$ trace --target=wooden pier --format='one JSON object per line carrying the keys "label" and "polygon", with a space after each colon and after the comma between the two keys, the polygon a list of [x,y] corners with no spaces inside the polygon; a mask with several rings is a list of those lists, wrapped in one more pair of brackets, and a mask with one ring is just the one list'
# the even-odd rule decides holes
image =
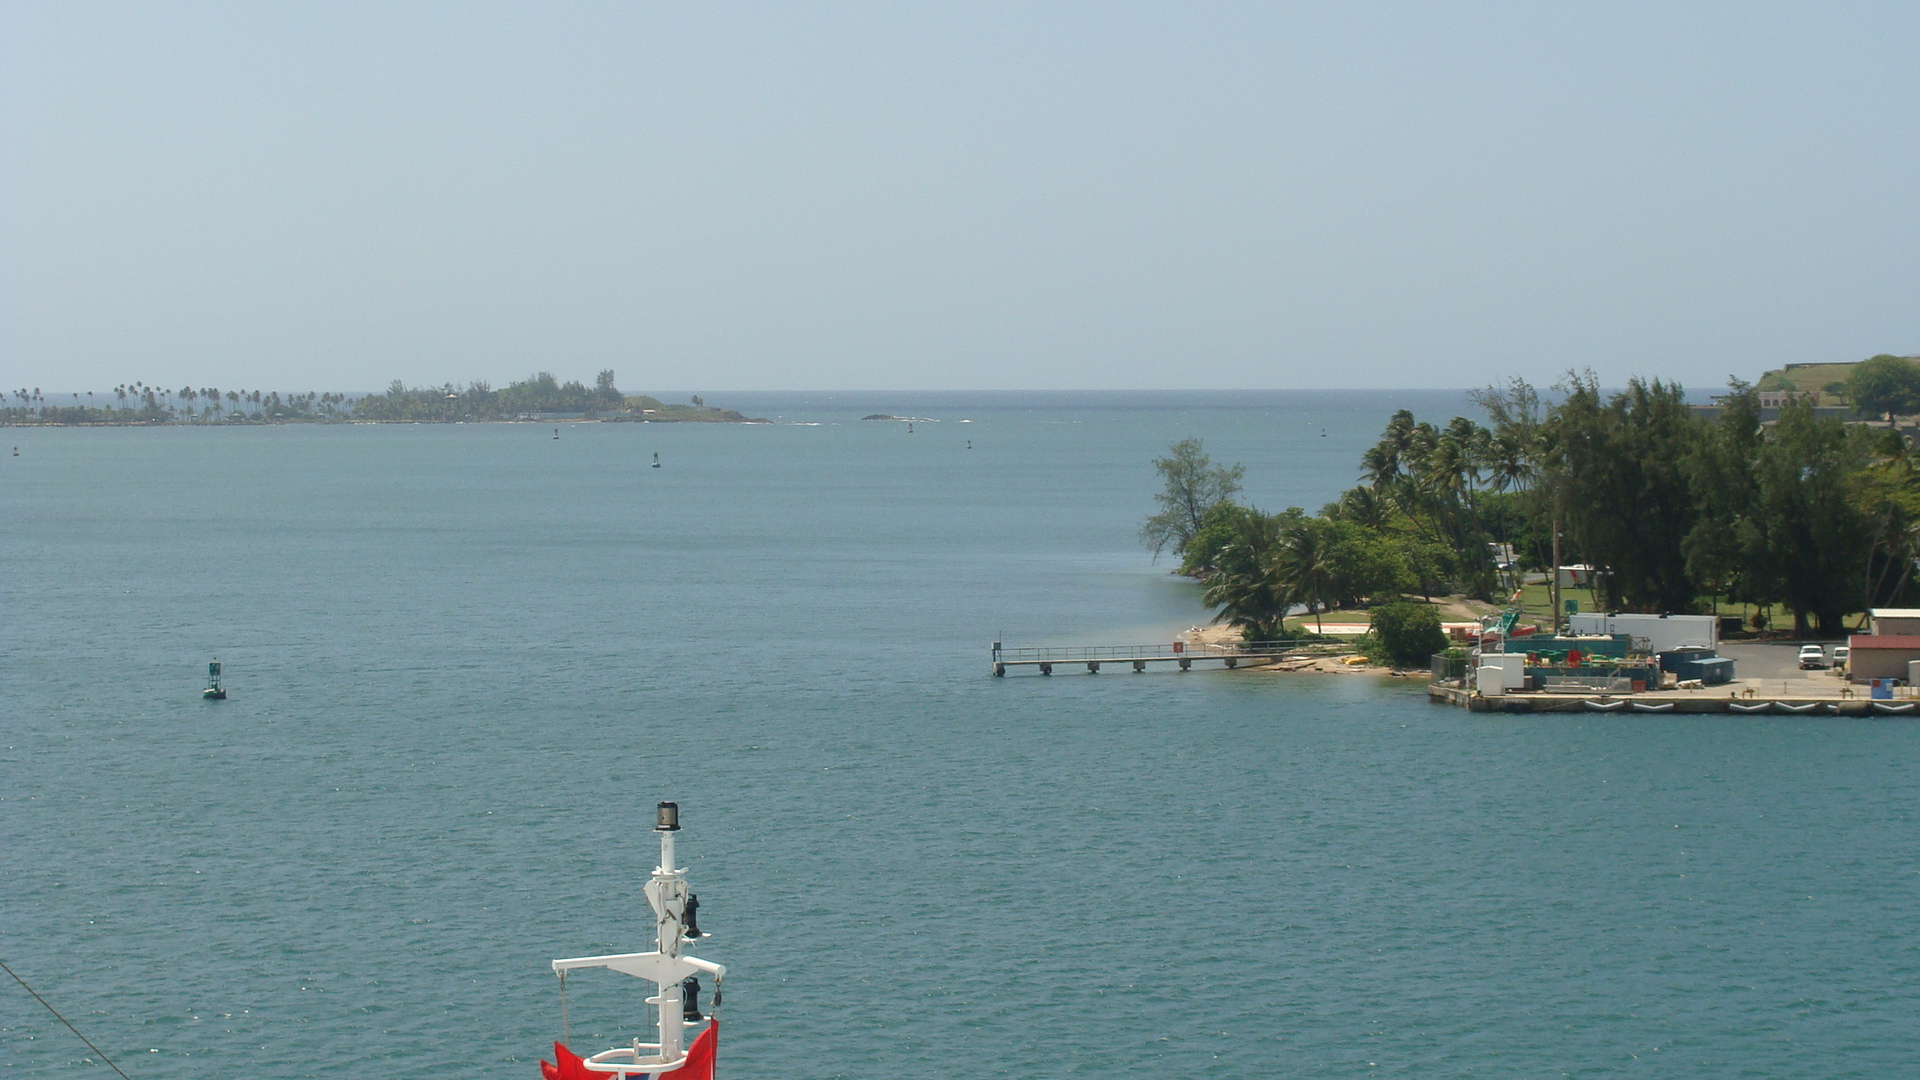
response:
{"label": "wooden pier", "polygon": [[998,677],[1007,675],[1010,669],[1032,668],[1042,675],[1052,675],[1056,664],[1097,675],[1104,665],[1126,665],[1134,672],[1144,672],[1150,664],[1172,665],[1181,671],[1191,670],[1195,663],[1232,669],[1244,664],[1270,663],[1289,657],[1305,657],[1303,650],[1313,643],[1290,641],[1211,644],[1185,642],[1155,645],[1004,648],[996,641],[992,647],[992,674]]}

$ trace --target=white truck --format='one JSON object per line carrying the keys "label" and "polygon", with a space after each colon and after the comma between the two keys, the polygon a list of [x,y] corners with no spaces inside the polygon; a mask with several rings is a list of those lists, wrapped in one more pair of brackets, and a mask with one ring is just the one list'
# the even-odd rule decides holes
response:
{"label": "white truck", "polygon": [[1568,615],[1569,632],[1576,634],[1626,634],[1637,639],[1645,639],[1650,653],[1661,653],[1684,647],[1718,648],[1718,621],[1712,615],[1658,615],[1654,614],[1585,612]]}

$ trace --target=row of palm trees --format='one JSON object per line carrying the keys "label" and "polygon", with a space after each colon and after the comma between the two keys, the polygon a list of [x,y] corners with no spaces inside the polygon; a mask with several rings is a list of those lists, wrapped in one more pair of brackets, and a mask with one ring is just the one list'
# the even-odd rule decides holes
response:
{"label": "row of palm trees", "polygon": [[1344,606],[1393,601],[1408,593],[1460,592],[1489,599],[1500,584],[1492,543],[1508,541],[1507,523],[1527,520],[1519,501],[1541,476],[1541,413],[1539,399],[1525,383],[1477,395],[1493,422],[1490,428],[1458,416],[1442,427],[1420,421],[1407,409],[1393,414],[1378,442],[1361,456],[1360,483],[1314,517],[1297,508],[1273,515],[1219,499],[1183,549],[1183,569],[1203,579],[1206,603],[1217,610],[1216,620],[1239,626],[1250,637],[1284,634],[1284,619],[1303,610],[1319,626],[1322,613]]}
{"label": "row of palm trees", "polygon": [[1340,538],[1331,534],[1324,521],[1297,514],[1264,514],[1251,510],[1234,525],[1235,537],[1219,551],[1205,579],[1204,603],[1218,610],[1214,620],[1240,627],[1248,640],[1271,640],[1286,636],[1284,622],[1297,606],[1304,605],[1321,628],[1320,615],[1341,601],[1346,590],[1336,566],[1336,547]]}
{"label": "row of palm trees", "polygon": [[112,421],[126,419],[148,422],[205,416],[217,419],[227,413],[270,419],[330,419],[348,416],[353,398],[341,393],[304,392],[284,394],[258,390],[225,390],[214,387],[183,386],[177,389],[153,386],[137,380],[118,384],[111,389],[116,404],[96,406],[99,397],[94,390],[84,392],[85,406],[49,406],[39,387],[0,393],[0,405],[18,402],[6,410],[17,418],[45,417],[49,422]]}

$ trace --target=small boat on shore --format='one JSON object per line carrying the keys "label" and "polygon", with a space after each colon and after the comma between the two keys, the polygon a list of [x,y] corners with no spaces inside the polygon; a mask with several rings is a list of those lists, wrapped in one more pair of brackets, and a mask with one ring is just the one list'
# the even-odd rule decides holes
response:
{"label": "small boat on shore", "polygon": [[[657,831],[661,857],[643,891],[657,921],[656,949],[650,952],[591,956],[552,960],[551,965],[561,982],[562,1040],[554,1043],[555,1063],[541,1062],[543,1080],[593,1080],[622,1076],[653,1080],[712,1080],[718,1040],[718,1015],[724,966],[692,956],[686,951],[704,935],[697,926],[698,897],[690,892],[684,869],[675,867],[674,835],[679,831],[678,806],[672,801],[657,805]],[[566,1025],[566,980],[568,971],[603,968],[651,981],[659,990],[645,1002],[657,1006],[657,1041],[617,1046],[582,1059],[569,1049]],[[700,972],[713,977],[712,1016],[703,1016],[699,1008]],[[688,1043],[687,1032],[698,1031]]]}

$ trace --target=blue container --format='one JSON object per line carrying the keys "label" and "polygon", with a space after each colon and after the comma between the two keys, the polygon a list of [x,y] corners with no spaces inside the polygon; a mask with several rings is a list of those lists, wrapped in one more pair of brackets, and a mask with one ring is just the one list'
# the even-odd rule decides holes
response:
{"label": "blue container", "polygon": [[1735,661],[1731,658],[1707,657],[1694,662],[1691,666],[1698,674],[1680,677],[1685,678],[1697,678],[1707,685],[1721,685],[1732,681],[1735,677]]}
{"label": "blue container", "polygon": [[1716,658],[1717,654],[1714,649],[1705,647],[1685,647],[1658,654],[1658,661],[1662,670],[1675,673],[1682,679],[1698,678],[1697,666],[1699,661]]}

